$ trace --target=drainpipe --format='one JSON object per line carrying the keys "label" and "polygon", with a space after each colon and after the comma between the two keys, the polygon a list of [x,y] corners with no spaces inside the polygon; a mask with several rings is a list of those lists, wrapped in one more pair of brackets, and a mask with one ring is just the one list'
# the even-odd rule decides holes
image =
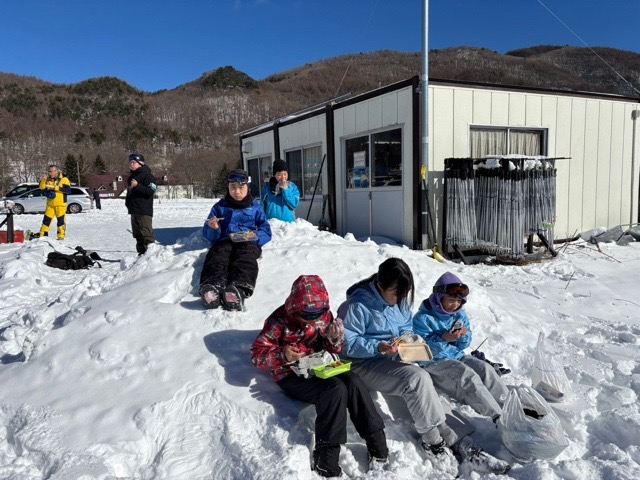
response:
{"label": "drainpipe", "polygon": [[[631,197],[630,220],[630,224],[634,224],[633,217],[633,194],[635,183],[635,169],[636,161],[635,163],[636,149],[636,133],[637,121],[640,116],[640,110],[636,109],[632,111],[632,137],[631,160],[632,163],[631,168]],[[640,190],[637,198],[638,205],[637,220],[640,224]]]}
{"label": "drainpipe", "polygon": [[[421,172],[421,178],[426,181],[422,184],[427,188],[423,195],[429,195],[428,191],[429,153],[428,94],[428,0],[423,0],[423,26],[422,31],[423,35],[422,54],[421,95],[422,95],[421,107],[421,157],[422,161]],[[428,215],[430,214],[427,210],[427,204],[423,199],[422,217],[423,216],[422,227],[422,249],[430,248],[434,245],[428,245],[428,237],[426,230],[429,220]],[[433,243],[436,239],[431,239]]]}

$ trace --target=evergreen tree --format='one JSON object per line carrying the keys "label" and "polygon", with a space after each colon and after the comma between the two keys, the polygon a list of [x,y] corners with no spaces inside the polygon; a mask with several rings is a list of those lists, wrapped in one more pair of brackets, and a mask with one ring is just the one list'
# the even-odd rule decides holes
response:
{"label": "evergreen tree", "polygon": [[69,179],[71,183],[78,183],[78,165],[74,155],[69,153],[66,157],[64,165],[64,172],[65,176]]}
{"label": "evergreen tree", "polygon": [[217,175],[214,179],[213,191],[214,195],[225,195],[227,191],[227,177],[230,171],[226,163],[224,163],[220,169]]}
{"label": "evergreen tree", "polygon": [[94,172],[97,174],[102,174],[106,173],[107,170],[106,165],[104,161],[99,154],[98,154],[95,159],[94,164]]}
{"label": "evergreen tree", "polygon": [[64,165],[64,170],[63,172],[72,184],[83,185],[87,182],[85,176],[87,172],[87,169],[83,155],[79,155],[77,159],[73,154],[67,154]]}

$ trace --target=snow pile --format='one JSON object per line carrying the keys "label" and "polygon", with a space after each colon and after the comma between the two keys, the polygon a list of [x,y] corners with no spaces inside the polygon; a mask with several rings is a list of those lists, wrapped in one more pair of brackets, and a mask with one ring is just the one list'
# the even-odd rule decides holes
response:
{"label": "snow pile", "polygon": [[[436,279],[448,269],[460,276],[472,289],[467,309],[474,327],[474,346],[489,337],[483,348],[488,358],[506,363],[514,373],[504,378],[512,385],[530,384],[537,333],[545,331],[547,349],[565,368],[573,389],[571,401],[553,405],[571,444],[554,460],[515,465],[509,476],[519,479],[640,479],[640,328],[639,245],[601,245],[604,254],[588,249],[568,248],[554,261],[524,266],[466,266],[435,263],[424,252],[324,233],[300,219],[296,224],[273,223],[274,240],[264,248],[255,296],[247,300],[247,312],[203,311],[196,293],[199,274],[207,247],[198,231],[211,206],[209,201],[171,201],[156,205],[155,225],[158,242],[140,259],[134,252],[128,217],[121,201],[105,201],[103,210],[68,216],[68,236],[64,243],[43,239],[23,245],[0,245],[0,355],[5,361],[0,367],[0,479],[309,479],[310,409],[285,397],[276,384],[250,365],[249,348],[268,314],[283,302],[294,279],[301,274],[318,274],[326,281],[334,311],[345,298],[346,287],[374,272],[381,261],[392,256],[402,257],[413,270],[417,287],[416,300],[426,297]],[[366,475],[366,449],[352,428],[340,462],[347,478],[452,478],[456,473],[453,465],[431,463],[418,451],[409,416],[397,405],[377,399],[385,420],[391,453],[389,471]],[[104,263],[101,269],[71,272],[51,269],[43,263],[52,246],[67,252],[77,245],[98,251],[105,258],[121,259],[120,263]],[[475,439],[493,453],[510,460],[492,423],[463,406],[458,408],[476,425]],[[37,229],[41,216],[18,216],[18,227]]]}

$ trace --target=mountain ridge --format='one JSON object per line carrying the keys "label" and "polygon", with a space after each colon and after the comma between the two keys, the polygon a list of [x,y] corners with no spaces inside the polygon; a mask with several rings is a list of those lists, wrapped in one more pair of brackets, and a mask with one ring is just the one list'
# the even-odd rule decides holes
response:
{"label": "mountain ridge", "polygon": [[[109,170],[121,170],[127,151],[135,150],[143,152],[155,170],[170,174],[174,182],[197,184],[201,194],[212,194],[217,173],[225,166],[236,166],[238,161],[237,132],[348,93],[354,95],[418,75],[421,61],[419,53],[382,50],[377,52],[347,54],[295,67],[257,80],[231,66],[225,66],[203,73],[200,77],[172,89],[145,92],[116,77],[96,77],[72,84],[56,84],[32,77],[0,72],[0,189],[5,190],[9,183],[37,178],[48,163],[78,164],[81,176],[91,173],[98,162]],[[601,47],[592,49],[552,45],[541,45],[514,50],[503,54],[483,48],[455,47],[430,51],[430,77],[444,80],[463,81],[498,85],[613,94],[640,97],[634,89],[640,90],[640,53]],[[612,68],[626,78],[634,87],[629,86]],[[605,65],[598,55],[611,66]]]}

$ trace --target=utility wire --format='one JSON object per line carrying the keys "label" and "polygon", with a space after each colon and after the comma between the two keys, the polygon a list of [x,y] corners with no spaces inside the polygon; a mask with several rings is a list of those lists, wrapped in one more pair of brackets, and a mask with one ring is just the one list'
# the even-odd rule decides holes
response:
{"label": "utility wire", "polygon": [[[334,95],[334,97],[337,97],[341,87],[352,64],[356,56],[357,55],[353,54],[342,77]],[[369,31],[368,30],[370,26],[376,9],[379,2],[379,0],[376,0],[375,4],[371,10],[365,30]]]}
{"label": "utility wire", "polygon": [[569,26],[554,12],[541,0],[536,1],[544,8],[560,23],[568,30],[587,48],[598,58],[606,65],[622,80],[632,89],[637,93],[640,94],[640,90],[638,89],[601,56]]}

